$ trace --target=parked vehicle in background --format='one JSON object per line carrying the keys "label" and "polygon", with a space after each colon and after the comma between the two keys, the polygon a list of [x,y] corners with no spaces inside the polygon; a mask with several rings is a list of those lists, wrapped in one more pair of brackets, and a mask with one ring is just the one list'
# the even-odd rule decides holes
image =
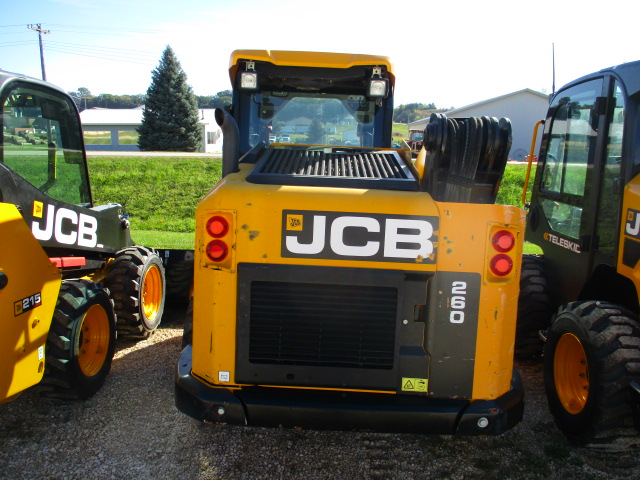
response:
{"label": "parked vehicle in background", "polygon": [[546,117],[531,201],[528,207],[526,239],[544,249],[544,256],[524,256],[518,324],[518,349],[525,354],[536,353],[536,336],[540,329],[546,337],[544,348],[544,377],[549,406],[558,427],[571,439],[579,443],[609,448],[637,442],[640,424],[640,331],[638,294],[640,285],[640,121],[638,117],[640,92],[640,62],[633,62],[599,71],[573,81],[554,94]]}
{"label": "parked vehicle in background", "polygon": [[47,395],[64,398],[87,398],[101,387],[110,369],[117,334],[145,339],[159,326],[164,308],[165,289],[164,268],[156,253],[131,241],[128,222],[120,204],[93,205],[79,115],[71,98],[63,91],[47,83],[20,75],[0,71],[0,101],[4,109],[0,119],[3,135],[0,146],[0,243],[3,252],[0,261],[0,304],[3,333],[0,337],[0,402],[7,401],[38,382],[45,386]]}

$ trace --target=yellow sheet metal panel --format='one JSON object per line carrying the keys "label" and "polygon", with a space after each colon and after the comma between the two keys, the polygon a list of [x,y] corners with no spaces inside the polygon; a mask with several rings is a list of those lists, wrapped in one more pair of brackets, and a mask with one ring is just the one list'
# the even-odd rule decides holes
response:
{"label": "yellow sheet metal panel", "polygon": [[[237,262],[373,269],[399,269],[420,272],[472,272],[480,275],[481,283],[473,389],[473,398],[495,399],[509,390],[512,373],[515,327],[525,215],[521,209],[509,206],[434,202],[427,193],[398,191],[252,184],[245,181],[246,173],[254,166],[241,164],[239,172],[226,176],[201,202],[197,210],[196,245],[200,261],[195,271],[194,310],[194,325],[193,372],[211,384],[234,386],[236,349]],[[354,214],[352,218],[358,219],[369,214],[372,219],[385,215],[427,218],[434,227],[431,237],[433,253],[426,257],[419,256],[407,262],[346,258],[290,257],[284,256],[283,238],[294,233],[304,216],[298,212],[314,212],[327,218],[327,229],[332,214]],[[221,240],[228,242],[230,262],[218,267],[206,257],[207,245],[214,239],[206,230],[207,219],[223,215],[230,219],[230,229]],[[492,236],[505,229],[513,235],[515,245],[506,253],[514,266],[508,275],[498,277],[491,273],[489,265],[493,256],[502,253],[492,248]],[[375,233],[370,236],[372,243],[377,238]],[[288,216],[286,211],[296,210]]]}
{"label": "yellow sheet metal panel", "polygon": [[6,285],[0,291],[0,318],[2,333],[0,337],[0,403],[41,381],[44,371],[45,345],[57,299],[62,278],[57,268],[51,263],[15,206],[11,204],[0,203],[0,272],[4,277]]}
{"label": "yellow sheet metal panel", "polygon": [[640,185],[640,174],[631,180],[626,186],[624,190],[623,203],[621,214],[620,239],[617,269],[620,274],[628,278],[634,283],[638,297],[640,298]]}
{"label": "yellow sheet metal panel", "polygon": [[236,50],[231,53],[230,59],[229,70],[231,83],[233,84],[238,66],[238,62],[243,59],[247,60],[268,62],[274,65],[325,68],[348,68],[359,65],[386,66],[393,86],[394,80],[393,66],[389,57],[385,56],[341,53],[319,52],[289,51],[263,50]]}
{"label": "yellow sheet metal panel", "polygon": [[[524,240],[525,214],[522,209],[510,206],[451,203],[438,203],[442,214],[440,222],[441,231],[445,232],[440,240],[438,270],[482,273],[482,284],[478,314],[478,326],[475,357],[473,399],[493,399],[509,391],[512,377],[514,346],[522,250]],[[513,265],[511,273],[502,277],[497,277],[491,273],[489,266],[492,257],[504,254],[492,248],[491,238],[498,232],[506,229],[513,235],[515,243],[512,249],[505,253],[511,260]],[[447,341],[447,339],[436,339],[436,341]]]}

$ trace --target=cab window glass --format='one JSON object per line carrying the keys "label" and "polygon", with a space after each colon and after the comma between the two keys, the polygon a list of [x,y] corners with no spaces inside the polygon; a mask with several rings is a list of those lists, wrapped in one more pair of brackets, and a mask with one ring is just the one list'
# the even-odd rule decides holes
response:
{"label": "cab window glass", "polygon": [[74,108],[70,101],[56,92],[31,86],[22,86],[18,85],[0,98],[3,108],[1,117],[2,131],[2,162],[34,186],[52,198],[69,203],[87,205],[91,202],[83,150],[80,125]]}
{"label": "cab window glass", "polygon": [[249,146],[253,148],[258,142],[356,146],[373,147],[375,128],[376,102],[359,95],[336,94],[328,95],[287,92],[259,92],[251,94],[249,134]]}
{"label": "cab window glass", "polygon": [[625,115],[625,107],[623,93],[618,82],[614,82],[613,95],[608,114],[608,135],[605,155],[602,167],[602,186],[600,190],[599,209],[597,220],[598,250],[604,253],[614,253],[616,244],[616,235],[618,224],[621,190],[620,192],[621,178],[621,163],[623,136],[623,130]]}
{"label": "cab window glass", "polygon": [[598,115],[595,110],[596,102],[601,93],[602,80],[598,79],[575,86],[557,95],[551,106],[552,116],[547,123],[549,138],[548,147],[544,153],[544,161],[541,190],[551,195],[540,203],[551,226],[558,233],[577,239],[580,235],[582,211],[588,167],[592,163],[596,144]]}

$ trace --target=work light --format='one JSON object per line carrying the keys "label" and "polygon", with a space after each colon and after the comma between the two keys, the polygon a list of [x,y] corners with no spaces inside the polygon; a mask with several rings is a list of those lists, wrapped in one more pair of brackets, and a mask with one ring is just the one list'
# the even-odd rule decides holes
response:
{"label": "work light", "polygon": [[245,89],[256,90],[258,87],[258,74],[255,72],[241,72],[240,83],[240,88]]}
{"label": "work light", "polygon": [[368,97],[373,98],[383,98],[387,96],[388,92],[388,79],[379,78],[377,79],[371,79],[369,82]]}

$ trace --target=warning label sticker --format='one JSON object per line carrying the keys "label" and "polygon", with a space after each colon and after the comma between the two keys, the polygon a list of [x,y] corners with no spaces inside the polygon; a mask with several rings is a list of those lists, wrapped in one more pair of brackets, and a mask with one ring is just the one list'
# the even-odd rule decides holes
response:
{"label": "warning label sticker", "polygon": [[427,393],[428,387],[428,379],[422,378],[416,378],[402,377],[402,386],[401,391],[423,392]]}

